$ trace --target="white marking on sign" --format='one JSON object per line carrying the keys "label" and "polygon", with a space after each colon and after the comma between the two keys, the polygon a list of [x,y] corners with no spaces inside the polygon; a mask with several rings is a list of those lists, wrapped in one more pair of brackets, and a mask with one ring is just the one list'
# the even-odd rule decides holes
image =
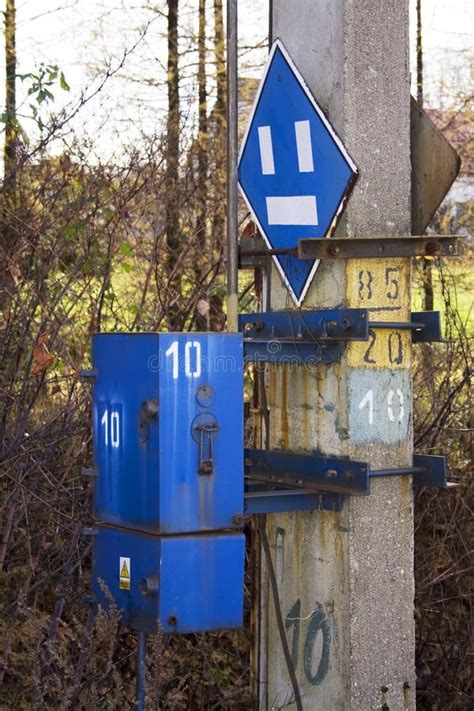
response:
{"label": "white marking on sign", "polygon": [[131,576],[131,561],[129,557],[120,557],[119,564],[119,588],[122,590],[130,590]]}
{"label": "white marking on sign", "polygon": [[[192,342],[187,342],[185,346],[185,373],[187,377],[193,377],[195,378],[201,376],[201,344],[197,340]],[[191,349],[194,349],[196,354],[196,360],[194,369],[191,368]]]}
{"label": "white marking on sign", "polygon": [[[390,390],[387,397],[387,411],[388,417],[391,422],[395,422],[395,418],[392,406],[393,401],[395,393],[393,390]],[[404,397],[403,392],[399,389],[397,389],[396,392],[398,398],[399,414],[397,419],[399,423],[403,421],[404,415]]]}
{"label": "white marking on sign", "polygon": [[316,196],[284,196],[282,197],[266,197],[268,220],[269,225],[289,225],[318,226],[318,217],[316,200]]}
{"label": "white marking on sign", "polygon": [[271,130],[271,126],[262,126],[258,128],[258,132],[262,172],[263,175],[274,175],[275,173],[273,150]]}
{"label": "white marking on sign", "polygon": [[106,408],[100,422],[104,427],[104,434],[105,446],[108,447],[109,443],[109,429],[110,431],[110,443],[113,448],[118,448],[120,445],[120,414],[116,411],[111,411],[109,416],[109,410]]}
{"label": "white marking on sign", "polygon": [[313,154],[310,128],[310,124],[309,120],[295,122],[295,129],[297,148],[299,171],[300,173],[309,172],[314,172]]}
{"label": "white marking on sign", "polygon": [[354,368],[349,375],[349,426],[354,442],[363,443],[383,442],[387,444],[395,444],[411,436],[411,374],[406,370],[394,370],[382,368],[373,369],[365,368]]}
{"label": "white marking on sign", "polygon": [[368,419],[369,425],[373,425],[373,391],[369,389],[365,396],[358,405],[360,411],[368,404]]}
{"label": "white marking on sign", "polygon": [[[201,345],[199,341],[187,341],[184,348],[185,352],[184,363],[184,370],[186,377],[193,378],[201,376],[202,368]],[[179,342],[174,340],[164,354],[172,357],[172,376],[174,380],[178,379],[179,373],[179,367],[180,363],[179,358]],[[192,367],[191,350],[195,351],[194,367]]]}

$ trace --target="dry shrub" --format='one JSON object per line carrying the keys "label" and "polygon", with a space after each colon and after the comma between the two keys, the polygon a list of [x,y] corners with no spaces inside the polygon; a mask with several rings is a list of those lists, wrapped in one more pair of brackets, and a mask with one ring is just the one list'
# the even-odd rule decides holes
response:
{"label": "dry shrub", "polygon": [[447,336],[455,341],[447,346],[423,346],[417,354],[414,376],[415,410],[415,447],[420,452],[444,455],[448,457],[449,479],[457,484],[457,488],[441,491],[426,489],[417,492],[415,500],[415,555],[417,646],[416,650],[418,679],[417,700],[419,709],[459,710],[472,708],[474,703],[472,636],[474,573],[473,543],[474,539],[474,484],[472,476],[472,447],[473,415],[470,388],[472,373],[472,329],[469,333],[470,304],[462,298],[461,290],[468,287],[473,268],[472,255],[467,248],[462,258],[437,268],[435,275],[444,306]]}

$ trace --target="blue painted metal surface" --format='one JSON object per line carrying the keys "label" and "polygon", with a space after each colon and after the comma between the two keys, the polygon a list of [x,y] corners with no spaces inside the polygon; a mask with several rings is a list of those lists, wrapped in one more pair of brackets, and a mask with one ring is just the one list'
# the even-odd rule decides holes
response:
{"label": "blue painted metal surface", "polygon": [[[277,40],[273,45],[242,146],[238,174],[241,191],[269,247],[275,249],[296,247],[300,238],[322,238],[331,234],[336,225],[345,201],[357,175],[355,166],[285,50],[281,42]],[[318,264],[318,260],[301,260],[294,256],[274,255],[275,262],[296,303],[301,304]]]}
{"label": "blue painted metal surface", "polygon": [[[109,591],[122,615],[123,623],[143,632],[152,633],[161,629],[164,634],[174,633],[203,632],[242,626],[245,537],[241,533],[159,536],[99,525],[94,539],[93,588],[98,603],[106,607],[110,604],[103,587]],[[129,589],[121,587],[121,559],[128,561]]]}
{"label": "blue painted metal surface", "polygon": [[93,366],[95,371],[93,401],[94,448],[97,473],[95,484],[95,516],[99,520],[135,529],[165,533],[179,533],[235,527],[234,517],[243,512],[243,350],[241,334],[161,333],[157,334],[98,334],[93,337]]}

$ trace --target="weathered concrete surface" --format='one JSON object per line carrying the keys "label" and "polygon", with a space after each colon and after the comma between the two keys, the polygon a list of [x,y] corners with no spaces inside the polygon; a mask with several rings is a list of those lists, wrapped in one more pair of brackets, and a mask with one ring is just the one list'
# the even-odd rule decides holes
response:
{"label": "weathered concrete surface", "polygon": [[[414,709],[413,524],[411,482],[405,477],[373,482],[371,497],[350,499],[340,514],[327,512],[297,513],[268,517],[267,529],[277,571],[281,604],[305,709],[317,711],[380,709],[385,702],[390,709]],[[344,142],[361,173],[338,232],[349,235],[410,234],[410,122],[408,48],[408,0],[273,0],[273,37],[281,39]],[[312,370],[275,368],[270,374],[269,390],[271,446],[293,449],[318,449],[334,455],[343,454],[370,462],[373,468],[404,466],[411,462],[411,428],[402,417],[404,430],[395,438],[386,433],[400,416],[400,389],[407,404],[412,399],[406,375],[410,367],[410,351],[405,334],[394,333],[389,347],[387,332],[377,331],[378,341],[365,359],[366,351],[357,343],[340,365]],[[338,260],[321,264],[303,307],[358,306],[391,309],[397,303],[396,320],[405,320],[409,313],[409,264],[366,259],[355,267]],[[263,624],[261,667],[261,708],[282,708],[292,697],[264,575],[262,594]],[[362,439],[349,415],[355,411],[368,413],[368,404],[358,411],[363,394],[349,385],[354,372],[364,368],[374,397],[383,398],[377,409],[377,430],[371,438],[369,424]],[[292,308],[278,275],[272,274],[272,309]],[[370,269],[374,287],[371,304],[361,303],[368,298],[367,273]],[[376,311],[377,320],[391,320],[390,312]],[[394,389],[388,386],[394,376],[401,380]],[[383,415],[388,420],[385,430],[378,421]]]}

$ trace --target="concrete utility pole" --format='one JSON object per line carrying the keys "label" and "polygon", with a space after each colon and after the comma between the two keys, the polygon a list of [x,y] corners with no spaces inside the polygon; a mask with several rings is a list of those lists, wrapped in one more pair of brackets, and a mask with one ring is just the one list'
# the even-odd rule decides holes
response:
{"label": "concrete utility pole", "polygon": [[[279,587],[280,602],[304,709],[319,711],[386,709],[408,710],[415,707],[414,639],[413,514],[411,479],[405,476],[372,481],[370,498],[347,497],[342,512],[302,512],[267,516],[267,529]],[[292,0],[272,0],[271,19],[273,39],[280,38],[346,146],[360,173],[338,233],[350,237],[410,235],[410,121],[408,0]],[[375,329],[368,343],[350,343],[340,364],[309,370],[304,367],[272,367],[269,381],[270,447],[291,450],[315,450],[369,462],[372,468],[400,467],[412,464],[411,387],[411,340],[408,332]],[[361,307],[373,309],[373,320],[406,321],[410,316],[410,263],[403,259],[330,260],[321,264],[302,308]],[[264,570],[261,601],[260,671],[261,709],[295,708],[290,702],[293,697]],[[271,309],[294,308],[275,270],[272,276]]]}

